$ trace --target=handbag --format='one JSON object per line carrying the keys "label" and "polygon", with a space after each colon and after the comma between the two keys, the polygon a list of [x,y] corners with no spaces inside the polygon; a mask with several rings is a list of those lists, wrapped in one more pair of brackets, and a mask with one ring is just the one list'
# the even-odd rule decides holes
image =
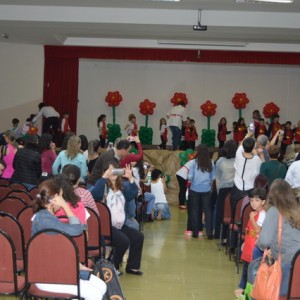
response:
{"label": "handbag", "polygon": [[259,267],[254,283],[253,289],[251,293],[251,297],[252,297],[256,300],[279,300],[281,281],[282,276],[281,261],[281,253],[280,249],[282,234],[282,217],[279,213],[278,232],[278,257],[274,264],[269,265],[267,261],[267,250],[264,251],[264,254]]}

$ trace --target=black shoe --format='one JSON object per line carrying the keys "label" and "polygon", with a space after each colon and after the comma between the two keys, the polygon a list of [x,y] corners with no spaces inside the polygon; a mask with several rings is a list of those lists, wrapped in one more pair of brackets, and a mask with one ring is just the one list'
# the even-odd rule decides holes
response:
{"label": "black shoe", "polygon": [[213,238],[213,236],[211,235],[209,235],[207,236],[208,240],[212,240]]}
{"label": "black shoe", "polygon": [[146,220],[144,221],[149,222],[153,222],[154,221],[151,214],[147,214],[146,216]]}
{"label": "black shoe", "polygon": [[134,271],[136,270],[126,269],[126,273],[135,275],[142,276],[143,274],[143,272],[139,270]]}

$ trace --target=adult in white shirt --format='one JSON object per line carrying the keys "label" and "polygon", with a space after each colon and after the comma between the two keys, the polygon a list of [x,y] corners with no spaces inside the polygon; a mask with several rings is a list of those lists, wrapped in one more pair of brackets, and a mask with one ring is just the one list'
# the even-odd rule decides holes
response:
{"label": "adult in white shirt", "polygon": [[238,148],[236,154],[234,165],[235,172],[234,179],[234,185],[231,192],[231,207],[234,214],[235,207],[238,200],[242,197],[249,194],[254,187],[254,181],[256,177],[260,172],[260,167],[262,162],[261,158],[257,155],[253,153],[253,151],[255,144],[255,139],[246,136],[242,143]]}
{"label": "adult in white shirt", "polygon": [[42,116],[43,116],[47,119],[46,120],[43,125],[42,132],[43,133],[49,133],[49,129],[52,127],[53,132],[53,136],[57,136],[59,125],[59,121],[60,115],[52,106],[48,106],[44,103],[41,103],[37,106],[39,107],[39,111],[37,115],[33,118],[32,122],[34,123]]}
{"label": "adult in white shirt", "polygon": [[285,180],[290,184],[293,189],[298,188],[300,188],[300,160],[293,162],[289,167],[286,175]]}
{"label": "adult in white shirt", "polygon": [[181,102],[178,102],[178,104],[172,108],[170,112],[167,115],[168,121],[168,125],[172,133],[172,141],[173,151],[176,151],[178,148],[181,136],[181,134],[182,122],[186,120],[185,109],[185,103]]}

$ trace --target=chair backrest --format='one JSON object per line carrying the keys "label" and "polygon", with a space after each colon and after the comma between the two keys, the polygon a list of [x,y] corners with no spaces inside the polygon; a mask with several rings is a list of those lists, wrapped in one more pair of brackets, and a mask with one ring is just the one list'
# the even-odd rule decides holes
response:
{"label": "chair backrest", "polygon": [[76,244],[78,248],[79,254],[79,259],[80,263],[84,264],[84,265],[88,266],[88,262],[87,247],[87,234],[85,230],[84,230],[82,234],[78,236],[74,236],[72,237]]}
{"label": "chair backrest", "polygon": [[[16,257],[16,252],[14,244],[12,238],[5,231],[1,230],[0,231],[0,254],[1,252],[0,259],[0,283],[13,283],[14,287],[14,292],[17,292],[18,287],[17,286],[17,278]],[[3,292],[5,291],[0,291]]]}
{"label": "chair backrest", "polygon": [[236,204],[236,205],[234,209],[234,215],[233,222],[236,223],[241,221],[242,214],[241,209],[241,208],[243,201],[244,197],[240,198]]}
{"label": "chair backrest", "polygon": [[12,188],[10,186],[4,185],[0,185],[0,200],[6,197],[8,193],[12,191]]}
{"label": "chair backrest", "polygon": [[21,190],[28,191],[26,187],[26,186],[21,183],[11,183],[10,186],[13,190]]}
{"label": "chair backrest", "polygon": [[291,269],[289,282],[288,295],[287,299],[300,299],[300,284],[299,286],[300,278],[300,248],[295,254],[292,261],[291,265]]}
{"label": "chair backrest", "polygon": [[34,214],[33,210],[31,206],[26,206],[21,210],[17,216],[17,218],[19,222],[22,226],[24,235],[24,242],[26,246],[31,236],[31,232],[32,222],[31,220]]}
{"label": "chair backrest", "polygon": [[242,216],[243,209],[244,209],[246,205],[250,203],[250,197],[247,195],[246,194],[243,198],[243,200],[241,206],[241,214]]}
{"label": "chair backrest", "polygon": [[232,194],[228,193],[225,198],[224,202],[224,206],[223,219],[224,220],[226,219],[231,220],[231,203],[230,199],[231,195]]}
{"label": "chair backrest", "polygon": [[101,229],[101,233],[105,240],[106,245],[109,246],[111,245],[112,225],[111,220],[111,216],[110,211],[106,204],[105,204],[101,202],[96,202],[96,205],[98,209],[100,217]]}
{"label": "chair backrest", "polygon": [[26,268],[25,275],[27,284],[39,283],[58,284],[76,285],[77,287],[78,296],[80,297],[79,276],[79,255],[78,248],[74,240],[68,234],[52,229],[48,229],[39,232],[32,237],[29,241],[26,250]]}
{"label": "chair backrest", "polygon": [[24,236],[23,229],[21,225],[17,219],[13,216],[7,213],[0,211],[0,229],[6,232],[12,239],[14,243],[16,251],[16,258],[19,259],[23,260],[24,258],[24,244],[25,246],[24,240]]}
{"label": "chair backrest", "polygon": [[35,200],[38,193],[38,187],[33,187],[29,192],[33,200]]}
{"label": "chair backrest", "polygon": [[241,222],[241,232],[243,235],[246,231],[246,228],[249,220],[250,218],[250,212],[254,211],[253,210],[249,202],[243,209],[242,213]]}
{"label": "chair backrest", "polygon": [[7,197],[11,196],[15,196],[22,199],[22,200],[26,202],[27,205],[32,205],[32,201],[33,199],[31,195],[26,191],[22,190],[13,190],[7,194]]}
{"label": "chair backrest", "polygon": [[10,183],[9,179],[4,178],[0,178],[0,185],[9,185]]}
{"label": "chair backrest", "polygon": [[17,217],[18,213],[25,207],[27,206],[26,202],[20,198],[15,196],[6,196],[4,199],[0,200],[0,211],[6,212],[11,214],[16,217]]}
{"label": "chair backrest", "polygon": [[100,238],[102,233],[101,224],[101,223],[100,219],[98,215],[94,210],[89,207],[86,207],[87,210],[90,215],[91,216],[87,219],[88,233],[88,245],[89,249],[99,249],[100,252],[101,246],[101,242]]}

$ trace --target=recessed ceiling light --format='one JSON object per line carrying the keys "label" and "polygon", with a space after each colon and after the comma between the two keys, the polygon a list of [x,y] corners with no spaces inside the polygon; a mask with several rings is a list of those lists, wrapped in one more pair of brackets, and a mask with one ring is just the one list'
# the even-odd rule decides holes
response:
{"label": "recessed ceiling light", "polygon": [[270,3],[285,4],[289,4],[293,3],[293,0],[236,0],[236,3]]}
{"label": "recessed ceiling light", "polygon": [[145,0],[145,1],[160,2],[179,2],[182,0]]}

